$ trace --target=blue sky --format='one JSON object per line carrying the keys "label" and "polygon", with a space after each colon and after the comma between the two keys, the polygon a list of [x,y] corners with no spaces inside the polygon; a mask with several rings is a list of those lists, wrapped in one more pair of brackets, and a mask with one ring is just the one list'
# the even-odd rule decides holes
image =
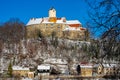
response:
{"label": "blue sky", "polygon": [[84,25],[88,17],[87,16],[87,10],[88,6],[87,5],[84,1],[85,0],[0,0],[0,23],[6,22],[7,21],[11,18],[18,18],[23,22],[26,24],[29,20],[29,19],[34,17],[36,18],[43,17],[47,17],[48,15],[48,11],[52,6],[56,9],[57,13],[57,17],[66,17],[68,21],[69,20],[77,19],[78,20]]}

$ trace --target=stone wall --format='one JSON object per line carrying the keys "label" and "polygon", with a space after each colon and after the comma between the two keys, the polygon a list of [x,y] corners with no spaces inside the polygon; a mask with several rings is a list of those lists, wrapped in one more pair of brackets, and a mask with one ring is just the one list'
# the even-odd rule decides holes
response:
{"label": "stone wall", "polygon": [[46,24],[44,23],[40,23],[42,24],[34,25],[27,26],[27,37],[30,38],[37,38],[37,32],[40,30],[42,34],[42,35],[47,36],[51,36],[54,31],[55,33],[55,35],[60,38],[75,39],[80,40],[84,38],[84,32],[86,31],[83,30],[79,31],[75,30],[67,31],[63,31],[66,25],[67,24],[62,24],[50,23]]}

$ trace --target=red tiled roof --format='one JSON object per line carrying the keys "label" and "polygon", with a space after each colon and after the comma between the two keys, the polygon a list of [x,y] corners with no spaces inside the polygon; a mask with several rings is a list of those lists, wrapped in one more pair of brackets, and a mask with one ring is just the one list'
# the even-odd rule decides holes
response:
{"label": "red tiled roof", "polygon": [[67,24],[71,27],[79,27],[81,25],[79,24]]}
{"label": "red tiled roof", "polygon": [[80,30],[85,30],[85,28],[80,28]]}

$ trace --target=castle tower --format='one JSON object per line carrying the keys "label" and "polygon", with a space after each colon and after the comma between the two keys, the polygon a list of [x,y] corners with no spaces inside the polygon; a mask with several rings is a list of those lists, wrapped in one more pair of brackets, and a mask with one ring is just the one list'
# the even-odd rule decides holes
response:
{"label": "castle tower", "polygon": [[54,24],[57,20],[56,15],[56,10],[52,7],[51,9],[50,7],[49,14],[49,22],[54,22]]}
{"label": "castle tower", "polygon": [[52,7],[51,9],[50,7],[49,13],[49,17],[56,17],[56,10]]}

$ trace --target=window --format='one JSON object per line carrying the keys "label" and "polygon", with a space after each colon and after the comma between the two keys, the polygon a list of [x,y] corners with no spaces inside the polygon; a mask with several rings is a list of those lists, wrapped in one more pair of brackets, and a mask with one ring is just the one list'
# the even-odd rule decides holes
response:
{"label": "window", "polygon": [[53,24],[50,25],[53,27]]}
{"label": "window", "polygon": [[46,24],[46,28],[48,25],[49,24]]}
{"label": "window", "polygon": [[101,70],[101,68],[97,68],[100,70]]}

